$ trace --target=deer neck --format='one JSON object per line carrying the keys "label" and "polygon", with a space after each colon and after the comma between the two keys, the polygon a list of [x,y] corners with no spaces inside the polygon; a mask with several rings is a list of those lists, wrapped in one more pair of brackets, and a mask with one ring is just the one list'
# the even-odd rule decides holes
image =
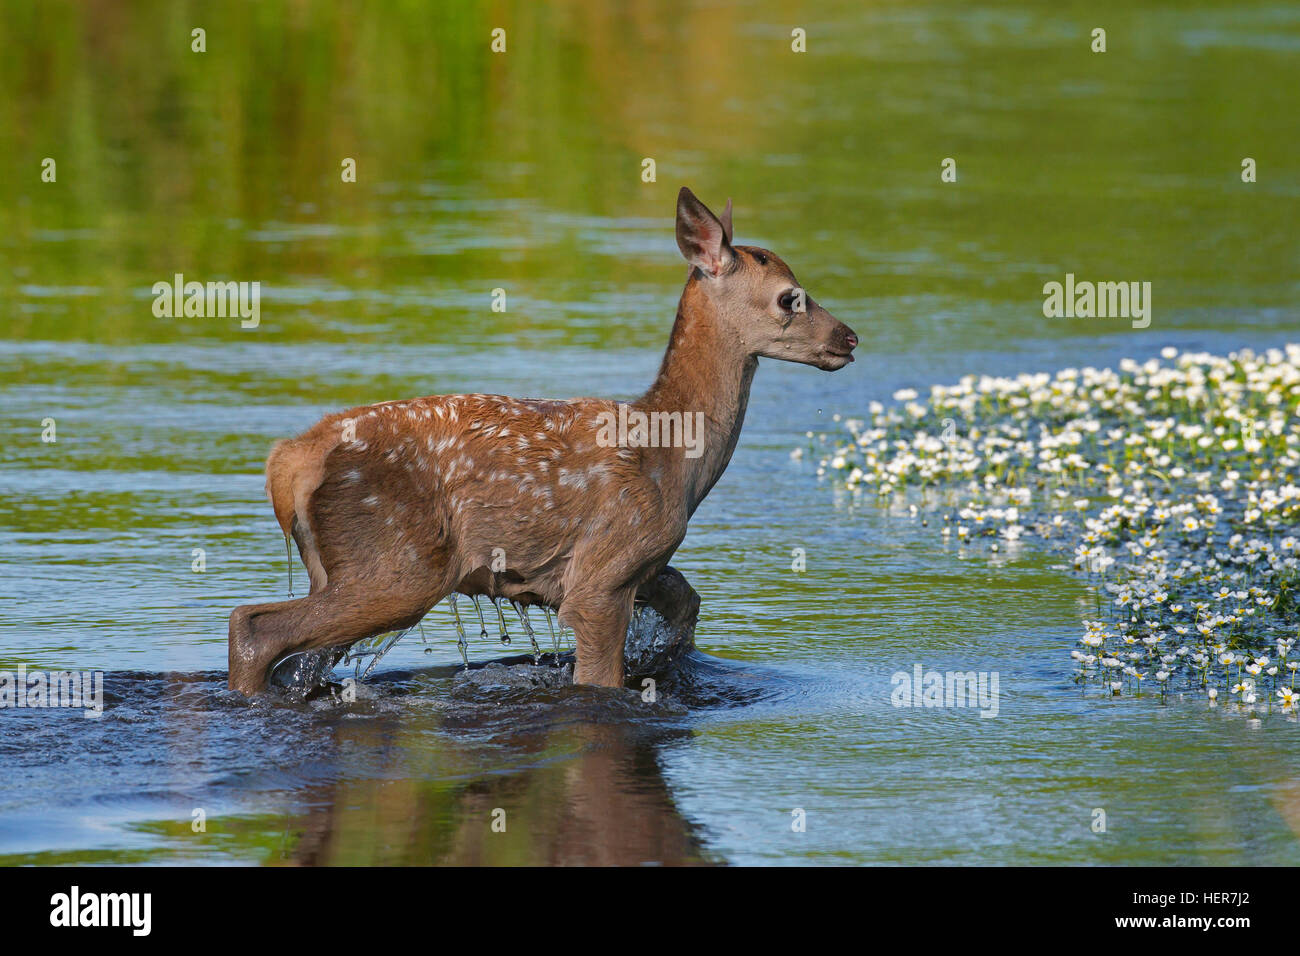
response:
{"label": "deer neck", "polygon": [[667,493],[678,492],[683,496],[688,518],[727,468],[742,428],[757,359],[735,343],[721,328],[716,309],[695,281],[689,281],[681,298],[670,340],[655,382],[634,407],[645,412],[680,412],[684,416],[703,413],[703,435],[697,433],[699,453],[694,457],[680,449],[669,449],[655,457],[655,466],[661,471],[659,483]]}

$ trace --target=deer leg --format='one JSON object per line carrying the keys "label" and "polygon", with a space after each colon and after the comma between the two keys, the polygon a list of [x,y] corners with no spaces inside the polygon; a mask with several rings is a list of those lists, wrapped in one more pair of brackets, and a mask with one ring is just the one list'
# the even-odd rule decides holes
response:
{"label": "deer leg", "polygon": [[249,695],[265,689],[272,665],[291,653],[348,644],[373,635],[412,627],[446,592],[431,592],[428,587],[403,589],[395,587],[377,591],[365,582],[338,582],[300,599],[237,607],[231,614],[229,629],[229,688]]}
{"label": "deer leg", "polygon": [[621,687],[624,682],[624,643],[633,608],[635,590],[621,589],[611,593],[566,596],[561,608],[561,623],[570,625],[575,631],[577,661],[574,676],[575,683],[614,687]]}

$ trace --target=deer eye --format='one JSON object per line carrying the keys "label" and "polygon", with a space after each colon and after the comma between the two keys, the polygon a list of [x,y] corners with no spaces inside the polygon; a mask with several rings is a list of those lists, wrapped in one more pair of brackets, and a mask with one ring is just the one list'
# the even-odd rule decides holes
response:
{"label": "deer eye", "polygon": [[789,312],[793,310],[796,296],[794,290],[788,290],[782,294],[778,300],[779,307],[784,311]]}

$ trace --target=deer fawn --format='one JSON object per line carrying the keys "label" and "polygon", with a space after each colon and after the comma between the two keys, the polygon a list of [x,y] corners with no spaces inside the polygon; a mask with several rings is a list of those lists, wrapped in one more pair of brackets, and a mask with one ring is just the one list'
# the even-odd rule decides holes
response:
{"label": "deer fawn", "polygon": [[[237,607],[229,622],[229,687],[249,695],[265,688],[272,665],[295,652],[342,645],[416,624],[437,602],[454,592],[553,608],[576,635],[576,683],[622,685],[624,639],[638,589],[664,567],[686,534],[688,520],[726,468],[737,442],[760,355],[836,371],[852,362],[857,335],[803,293],[787,264],[766,249],[732,245],[731,202],[720,220],[684,186],[677,199],[676,243],[691,267],[659,374],[646,394],[625,408],[610,400],[583,398],[566,401],[516,399],[495,395],[446,395],[387,402],[329,415],[299,437],[275,443],[266,462],[267,492],[280,527],[297,545],[310,577],[310,595],[298,599]],[[651,441],[635,426],[625,440],[610,440],[609,422],[639,418],[703,421],[702,440],[692,453],[675,441]]]}

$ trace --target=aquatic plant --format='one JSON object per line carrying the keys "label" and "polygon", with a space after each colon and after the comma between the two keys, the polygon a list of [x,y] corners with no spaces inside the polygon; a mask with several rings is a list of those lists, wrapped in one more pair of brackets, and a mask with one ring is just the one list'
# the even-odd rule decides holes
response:
{"label": "aquatic plant", "polygon": [[953,386],[934,385],[925,401],[912,389],[896,392],[894,407],[872,402],[867,420],[841,420],[848,434],[808,435],[820,459],[816,473],[861,497],[907,503],[912,515],[942,513],[938,534],[965,547],[1007,548],[1029,538],[1069,553],[1072,567],[1096,583],[1098,619],[1082,621],[1082,634],[1071,653],[1077,682],[1108,695],[1196,691],[1211,704],[1230,702],[1242,710],[1296,713],[1300,569],[1300,344],[1258,353],[1245,350],[1224,357],[1165,348],[1159,360],[1121,362],[1118,371],[1088,367],[1012,377],[968,376]]}

